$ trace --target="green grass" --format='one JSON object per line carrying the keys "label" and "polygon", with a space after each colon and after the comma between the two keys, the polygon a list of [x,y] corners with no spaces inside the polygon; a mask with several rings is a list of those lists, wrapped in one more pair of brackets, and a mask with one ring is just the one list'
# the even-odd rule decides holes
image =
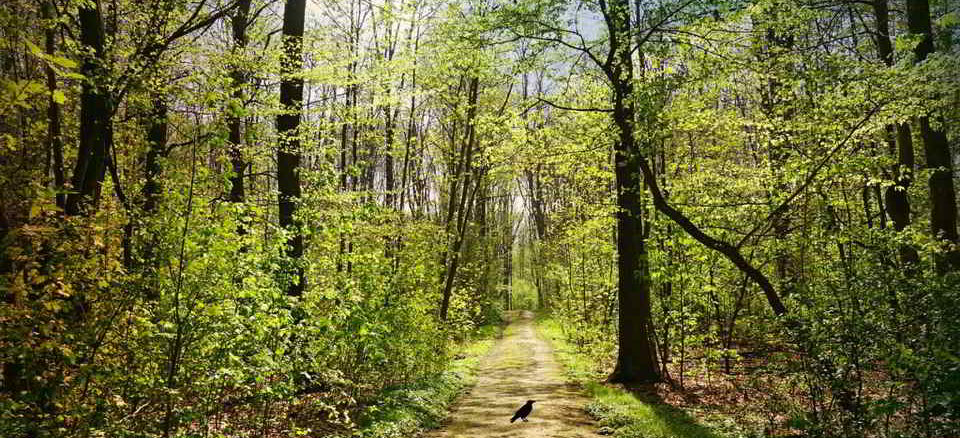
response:
{"label": "green grass", "polygon": [[628,391],[620,387],[601,383],[606,376],[606,370],[599,370],[586,354],[579,352],[570,344],[566,342],[560,327],[555,320],[547,318],[538,318],[537,326],[542,336],[552,343],[557,357],[564,367],[568,379],[582,387],[592,400],[585,408],[589,415],[599,422],[602,432],[611,433],[616,437],[633,438],[719,438],[723,436],[699,423],[687,413],[682,410],[662,402],[653,397]]}
{"label": "green grass", "polygon": [[489,350],[500,334],[501,328],[495,325],[481,327],[471,340],[461,345],[456,354],[457,359],[452,360],[448,369],[437,375],[422,379],[415,384],[387,391],[380,395],[378,405],[367,407],[357,420],[359,428],[352,436],[366,438],[405,438],[415,436],[418,432],[439,426],[448,415],[449,407],[461,392],[474,382],[476,370],[480,360]]}
{"label": "green grass", "polygon": [[617,437],[658,438],[718,438],[722,437],[707,427],[697,423],[696,420],[683,411],[670,405],[614,387],[593,382],[584,386],[592,400],[586,409],[591,416],[598,420],[601,426],[613,431]]}

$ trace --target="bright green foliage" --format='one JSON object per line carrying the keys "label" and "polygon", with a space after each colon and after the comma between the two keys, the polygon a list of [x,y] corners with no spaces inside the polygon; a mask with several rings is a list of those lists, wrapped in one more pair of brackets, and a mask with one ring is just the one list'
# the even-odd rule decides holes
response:
{"label": "bright green foliage", "polygon": [[447,416],[450,405],[466,386],[472,383],[479,360],[486,354],[494,341],[493,337],[499,334],[499,326],[488,325],[479,328],[477,339],[469,341],[458,355],[450,368],[436,375],[429,375],[414,384],[403,387],[388,389],[381,394],[376,405],[365,410],[363,414],[357,421],[360,425],[359,436],[373,438],[398,438],[412,436],[423,430],[437,427]]}
{"label": "bright green foliage", "polygon": [[[649,164],[663,200],[658,206],[651,179],[640,187],[655,346],[668,382],[657,389],[691,402],[688,411],[716,426],[710,432],[673,407],[598,383],[611,371],[617,352],[618,302],[614,162],[613,83],[604,69],[611,40],[602,14],[611,3],[588,0],[307,2],[298,210],[306,252],[298,260],[284,255],[288,231],[278,226],[276,128],[283,1],[252,0],[241,49],[233,32],[239,1],[5,0],[0,11],[0,437],[405,436],[436,422],[465,383],[483,343],[471,342],[511,308],[538,308],[572,375],[595,398],[589,412],[622,436],[680,436],[943,437],[960,435],[960,274],[941,262],[959,249],[930,230],[934,208],[926,150],[931,132],[943,133],[956,163],[960,122],[960,20],[955,2],[930,0],[934,52],[919,64],[912,58],[923,37],[908,33],[905,1],[872,2],[639,0],[628,4],[636,33],[628,35],[635,77],[629,97],[639,155]],[[60,197],[77,192],[75,168],[97,152],[79,150],[94,130],[108,139],[88,211],[67,212]],[[756,278],[691,232],[691,226],[735,249],[784,303],[787,313],[776,317]],[[893,63],[880,60],[875,5],[888,5]],[[897,231],[893,217],[898,193],[908,200],[908,226]],[[305,269],[304,296],[285,296],[297,266]],[[85,46],[82,39],[103,30],[102,54]],[[243,199],[231,199],[237,166],[242,167]],[[110,124],[96,127],[84,116],[101,111]],[[664,203],[690,220],[671,219]],[[104,109],[83,106],[105,96]],[[97,26],[79,19],[99,15]],[[230,135],[239,120],[239,143]]]}
{"label": "bright green foliage", "polygon": [[[951,6],[932,2],[938,53],[917,67],[908,60],[917,38],[904,34],[900,3],[890,2],[897,63],[888,68],[876,58],[871,5],[761,1],[688,5],[683,2],[640,2],[639,29],[651,29],[652,38],[637,48],[635,92],[638,134],[667,201],[707,234],[732,245],[767,276],[786,303],[788,315],[775,319],[758,287],[721,254],[701,244],[647,201],[655,334],[661,358],[675,386],[706,397],[723,390],[718,410],[734,416],[748,429],[780,433],[801,432],[813,436],[949,436],[956,433],[956,324],[943,319],[956,307],[958,276],[938,274],[933,266],[937,256],[953,249],[937,242],[929,232],[929,191],[917,116],[931,114],[943,117],[947,138],[956,139],[956,59]],[[544,163],[541,173],[554,175],[545,189],[549,206],[545,271],[555,280],[550,309],[568,341],[601,370],[609,371],[615,351],[616,309],[612,177],[608,150],[587,151],[613,141],[607,112],[566,112],[552,115],[541,132],[547,144],[531,148],[530,162]],[[574,8],[570,2],[530,2],[508,13],[513,31],[552,45],[554,56],[567,60],[603,53],[606,35],[587,32],[588,14],[578,14],[579,33],[564,33],[548,27],[573,28],[548,8]],[[895,231],[885,209],[898,153],[887,142],[887,125],[912,124],[917,167],[909,193],[912,224],[902,232]],[[585,109],[610,108],[607,86],[586,61],[572,68],[579,75],[558,74],[556,92],[543,97],[559,106]],[[917,248],[921,265],[907,268],[898,261],[899,244]],[[674,20],[656,22],[658,14],[677,7]],[[605,6],[587,1],[576,3],[595,12]],[[557,159],[559,150],[583,151]]]}

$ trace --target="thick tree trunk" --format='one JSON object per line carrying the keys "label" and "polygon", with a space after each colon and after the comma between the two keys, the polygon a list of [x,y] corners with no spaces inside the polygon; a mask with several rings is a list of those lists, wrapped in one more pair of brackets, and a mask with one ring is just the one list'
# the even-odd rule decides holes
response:
{"label": "thick tree trunk", "polygon": [[627,383],[654,383],[662,380],[653,337],[653,327],[651,311],[651,284],[644,226],[642,199],[643,184],[637,171],[637,161],[642,157],[634,138],[633,69],[629,2],[622,0],[614,0],[605,13],[609,29],[611,61],[606,73],[613,88],[614,102],[613,120],[619,132],[614,148],[615,179],[618,209],[616,217],[617,231],[619,316],[618,321],[618,354],[615,368],[609,378],[610,382]]}
{"label": "thick tree trunk", "polygon": [[84,58],[81,71],[86,78],[83,82],[81,94],[79,150],[72,178],[72,186],[73,192],[68,195],[65,204],[65,211],[68,216],[92,213],[96,208],[96,203],[106,170],[107,148],[110,131],[110,97],[107,90],[103,88],[104,30],[101,14],[95,3],[79,9],[80,39],[82,44],[89,51]]}
{"label": "thick tree trunk", "polygon": [[287,0],[285,4],[283,26],[283,58],[281,64],[280,104],[282,112],[277,119],[279,142],[277,156],[277,175],[279,194],[279,225],[289,232],[285,251],[290,263],[294,265],[290,272],[294,273],[294,278],[287,287],[287,296],[301,296],[305,290],[306,276],[302,265],[303,247],[303,238],[302,225],[297,215],[298,203],[301,197],[300,176],[300,127],[303,93],[303,79],[300,75],[302,68],[302,42],[304,29],[306,0]]}
{"label": "thick tree trunk", "polygon": [[[957,245],[960,241],[957,229],[957,205],[955,189],[953,183],[953,165],[946,134],[942,129],[934,129],[931,125],[929,116],[925,115],[919,118],[919,123],[926,161],[926,167],[932,171],[929,181],[931,212],[930,224],[933,234],[944,244]],[[919,63],[925,60],[934,50],[930,17],[929,4],[927,0],[907,0],[907,22],[910,34],[922,35],[922,41],[914,48],[915,62]],[[954,247],[936,258],[937,270],[943,273],[960,269],[960,251]],[[943,120],[939,118],[941,126]]]}
{"label": "thick tree trunk", "polygon": [[661,380],[653,339],[651,308],[651,285],[646,241],[643,231],[644,219],[642,215],[642,184],[636,171],[635,156],[637,152],[633,146],[632,122],[629,115],[619,114],[617,124],[621,132],[616,148],[615,169],[618,208],[617,220],[618,285],[619,307],[619,349],[616,366],[609,380],[622,383],[648,383],[657,382]]}

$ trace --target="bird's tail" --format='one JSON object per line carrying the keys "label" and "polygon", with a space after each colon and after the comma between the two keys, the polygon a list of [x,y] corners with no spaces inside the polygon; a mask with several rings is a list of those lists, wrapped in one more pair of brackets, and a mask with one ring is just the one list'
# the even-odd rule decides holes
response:
{"label": "bird's tail", "polygon": [[513,416],[515,417],[511,418],[510,422],[513,423],[520,417],[517,416]]}

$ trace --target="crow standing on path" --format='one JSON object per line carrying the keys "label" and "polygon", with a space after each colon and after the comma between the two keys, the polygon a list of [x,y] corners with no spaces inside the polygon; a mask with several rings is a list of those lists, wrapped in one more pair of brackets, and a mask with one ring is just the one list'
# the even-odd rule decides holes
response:
{"label": "crow standing on path", "polygon": [[528,400],[523,406],[518,409],[510,421],[512,423],[519,419],[525,422],[527,421],[527,417],[532,411],[533,405],[535,402],[535,400]]}

